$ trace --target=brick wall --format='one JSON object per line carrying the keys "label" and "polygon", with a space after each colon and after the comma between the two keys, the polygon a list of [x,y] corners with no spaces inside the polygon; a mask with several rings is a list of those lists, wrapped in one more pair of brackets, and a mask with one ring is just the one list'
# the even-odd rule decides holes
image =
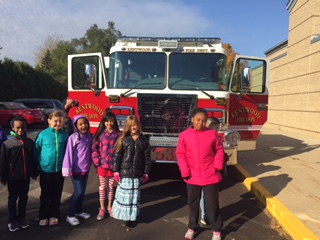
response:
{"label": "brick wall", "polygon": [[[298,0],[290,12],[289,27],[287,46],[275,50],[266,56],[270,59],[269,111],[268,126],[273,128],[310,136],[320,138],[320,0]],[[312,40],[313,35],[317,37]]]}

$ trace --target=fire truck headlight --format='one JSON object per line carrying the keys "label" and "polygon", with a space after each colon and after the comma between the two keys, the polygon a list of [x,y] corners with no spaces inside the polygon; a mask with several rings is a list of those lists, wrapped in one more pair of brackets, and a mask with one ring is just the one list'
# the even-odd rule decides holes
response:
{"label": "fire truck headlight", "polygon": [[226,143],[230,146],[236,146],[240,140],[240,135],[237,131],[231,130],[224,132],[224,138]]}

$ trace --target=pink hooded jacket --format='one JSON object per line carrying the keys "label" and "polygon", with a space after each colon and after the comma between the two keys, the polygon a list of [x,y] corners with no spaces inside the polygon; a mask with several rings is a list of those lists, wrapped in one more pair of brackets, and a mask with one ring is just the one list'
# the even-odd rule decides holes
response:
{"label": "pink hooded jacket", "polygon": [[224,150],[223,146],[221,142],[218,138],[217,132],[209,128],[205,128],[200,131],[198,130],[194,130],[192,125],[180,134],[178,144],[176,150],[176,154],[182,178],[190,177],[189,179],[185,179],[185,183],[194,185],[203,186],[218,183],[222,179],[221,175],[219,171],[223,169],[224,157]]}

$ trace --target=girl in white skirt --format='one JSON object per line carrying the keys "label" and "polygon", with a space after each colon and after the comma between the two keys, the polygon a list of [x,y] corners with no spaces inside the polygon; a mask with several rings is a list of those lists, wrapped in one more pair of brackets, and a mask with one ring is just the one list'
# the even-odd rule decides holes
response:
{"label": "girl in white skirt", "polygon": [[113,159],[113,165],[114,179],[118,184],[112,210],[113,217],[116,219],[123,220],[123,226],[129,227],[132,222],[136,221],[140,210],[140,186],[148,180],[151,166],[151,150],[148,139],[142,134],[140,121],[138,119],[135,115],[131,115],[125,120],[124,127],[122,134],[117,141],[115,148],[115,153]]}

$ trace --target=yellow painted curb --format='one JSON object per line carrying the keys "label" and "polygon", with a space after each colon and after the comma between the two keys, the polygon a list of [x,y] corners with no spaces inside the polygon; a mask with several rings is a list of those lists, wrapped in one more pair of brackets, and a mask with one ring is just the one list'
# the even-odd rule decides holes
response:
{"label": "yellow painted curb", "polygon": [[265,206],[267,210],[278,222],[289,235],[295,240],[319,240],[319,238],[313,233],[293,214],[278,200],[266,189],[265,189],[257,179],[253,177],[239,164],[233,165],[241,175],[243,179],[243,183],[248,190],[253,193],[260,202]]}

